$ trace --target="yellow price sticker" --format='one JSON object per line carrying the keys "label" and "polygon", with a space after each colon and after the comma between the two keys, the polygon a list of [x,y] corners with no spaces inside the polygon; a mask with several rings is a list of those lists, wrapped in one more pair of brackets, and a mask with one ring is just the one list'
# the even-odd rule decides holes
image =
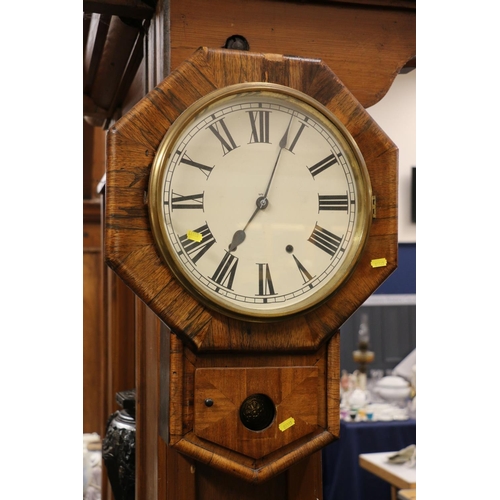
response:
{"label": "yellow price sticker", "polygon": [[384,267],[387,266],[387,259],[385,258],[380,258],[376,259],[372,259],[371,264],[372,268]]}
{"label": "yellow price sticker", "polygon": [[201,242],[203,238],[203,235],[200,233],[194,231],[188,230],[186,235],[188,239],[197,242]]}
{"label": "yellow price sticker", "polygon": [[295,425],[295,421],[293,417],[291,417],[287,419],[280,424],[279,425],[279,430],[283,432],[288,429],[294,425]]}

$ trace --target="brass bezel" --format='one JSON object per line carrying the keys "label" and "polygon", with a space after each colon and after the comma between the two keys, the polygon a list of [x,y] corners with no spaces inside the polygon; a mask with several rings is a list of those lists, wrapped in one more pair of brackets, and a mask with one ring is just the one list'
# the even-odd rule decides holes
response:
{"label": "brass bezel", "polygon": [[[327,301],[345,282],[352,273],[358,262],[367,241],[372,219],[372,189],[368,170],[361,152],[353,137],[340,120],[327,108],[313,98],[302,92],[279,84],[263,82],[246,82],[218,89],[202,97],[183,111],[168,130],[160,144],[153,162],[149,183],[148,205],[153,237],[159,252],[171,271],[187,290],[200,302],[211,309],[237,319],[254,322],[266,322],[286,319],[309,312]],[[177,141],[187,125],[193,121],[199,113],[225,99],[241,93],[260,93],[277,94],[287,99],[296,101],[311,113],[340,141],[347,155],[354,174],[354,181],[358,190],[358,210],[354,239],[347,257],[330,279],[331,283],[312,295],[307,297],[300,303],[274,311],[254,311],[234,305],[224,300],[217,301],[205,294],[203,288],[198,285],[177,261],[166,232],[163,217],[162,195],[164,171]]]}

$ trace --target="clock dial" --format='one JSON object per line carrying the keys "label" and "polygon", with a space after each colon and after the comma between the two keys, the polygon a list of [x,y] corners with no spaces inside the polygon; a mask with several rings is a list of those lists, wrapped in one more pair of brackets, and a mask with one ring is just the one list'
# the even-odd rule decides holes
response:
{"label": "clock dial", "polygon": [[254,320],[279,318],[308,310],[326,299],[344,282],[359,259],[371,222],[371,187],[363,159],[353,139],[333,115],[310,97],[282,86],[269,84],[241,84],[211,93],[186,110],[168,131],[155,158],[150,181],[150,212],[155,240],[162,255],[174,273],[193,294],[209,306],[230,315]]}

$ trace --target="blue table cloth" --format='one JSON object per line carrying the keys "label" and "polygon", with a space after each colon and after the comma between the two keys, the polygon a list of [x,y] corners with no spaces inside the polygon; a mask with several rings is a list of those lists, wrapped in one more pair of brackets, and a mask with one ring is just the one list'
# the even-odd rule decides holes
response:
{"label": "blue table cloth", "polygon": [[405,421],[375,422],[341,422],[339,439],[322,449],[323,489],[323,500],[390,500],[390,485],[378,477],[359,467],[359,454],[389,451],[397,451],[411,444],[416,444],[416,420],[407,420]]}

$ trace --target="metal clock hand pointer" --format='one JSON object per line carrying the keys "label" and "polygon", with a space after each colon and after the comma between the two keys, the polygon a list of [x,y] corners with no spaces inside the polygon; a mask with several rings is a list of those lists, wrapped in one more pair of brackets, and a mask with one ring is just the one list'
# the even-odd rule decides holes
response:
{"label": "metal clock hand pointer", "polygon": [[243,229],[244,230],[237,230],[234,234],[231,242],[228,248],[230,252],[235,251],[238,246],[245,240],[246,236],[245,230],[258,212],[268,207],[268,203],[267,194],[268,194],[281,154],[282,150],[286,147],[288,134],[293,116],[292,114],[286,130],[279,143],[280,148],[268,183],[264,195],[260,197],[256,200],[256,208]]}
{"label": "metal clock hand pointer", "polygon": [[265,197],[259,197],[256,202],[257,206],[252,215],[246,224],[243,230],[237,230],[234,234],[231,242],[228,248],[231,253],[245,240],[246,235],[245,231],[250,223],[258,212],[263,209],[267,208],[268,202]]}
{"label": "metal clock hand pointer", "polygon": [[280,149],[271,174],[266,190],[264,194],[264,198],[266,199],[266,207],[267,205],[267,195],[269,191],[279,160],[281,153],[286,146],[287,142],[288,133],[290,128],[291,122],[293,118],[293,115],[292,115],[286,130],[281,140],[280,139],[279,145]]}

